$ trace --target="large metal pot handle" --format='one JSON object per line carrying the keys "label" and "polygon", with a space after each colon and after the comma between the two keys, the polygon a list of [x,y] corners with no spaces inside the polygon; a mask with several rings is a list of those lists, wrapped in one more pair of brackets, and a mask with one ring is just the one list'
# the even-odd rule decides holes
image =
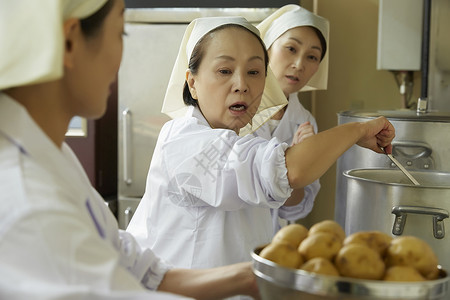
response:
{"label": "large metal pot handle", "polygon": [[407,213],[422,214],[431,215],[433,218],[433,234],[436,239],[441,239],[445,237],[444,219],[449,217],[449,214],[447,210],[437,208],[416,206],[399,206],[401,205],[392,207],[392,214],[395,214],[395,218],[392,230],[393,235],[402,235],[406,221]]}
{"label": "large metal pot handle", "polygon": [[[394,156],[400,155],[403,157],[411,159],[417,159],[422,157],[426,158],[431,156],[432,150],[430,146],[427,143],[414,141],[397,141],[392,143],[393,151],[392,149]],[[405,150],[409,148],[410,149],[417,149],[417,153],[413,154],[408,154]]]}

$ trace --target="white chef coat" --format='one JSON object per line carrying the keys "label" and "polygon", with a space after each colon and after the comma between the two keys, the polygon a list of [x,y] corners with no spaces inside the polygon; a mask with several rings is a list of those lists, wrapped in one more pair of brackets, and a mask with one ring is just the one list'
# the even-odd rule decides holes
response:
{"label": "white chef coat", "polygon": [[166,123],[161,130],[150,165],[145,193],[127,229],[133,234],[142,246],[150,246],[156,254],[178,267],[191,268],[202,268],[219,266],[251,260],[250,252],[256,247],[270,242],[273,235],[270,208],[279,208],[292,193],[288,180],[284,152],[288,145],[275,139],[269,141],[251,136],[239,137],[234,131],[226,129],[211,129],[199,109],[190,106],[185,117],[172,120]]}
{"label": "white chef coat", "polygon": [[[317,122],[310,112],[302,106],[298,98],[298,93],[293,93],[289,95],[289,102],[285,112],[277,127],[272,131],[269,124],[265,124],[256,131],[253,135],[262,137],[266,139],[278,138],[281,142],[285,142],[291,145],[293,137],[299,126],[305,122],[309,121],[313,127],[316,134],[318,131]],[[274,229],[276,233],[280,228],[280,219],[290,221],[294,221],[303,218],[311,212],[315,198],[319,191],[320,187],[319,179],[304,188],[305,195],[303,200],[298,205],[292,206],[283,206],[278,209],[272,209],[272,214]]]}
{"label": "white chef coat", "polygon": [[156,289],[169,267],[148,250],[142,251],[130,234],[123,231],[119,234],[116,220],[99,194],[94,190],[77,159],[65,142],[61,149],[55,146],[31,118],[23,106],[0,91],[0,299],[179,299],[180,297],[170,294],[153,292],[144,288],[142,283],[150,289]]}

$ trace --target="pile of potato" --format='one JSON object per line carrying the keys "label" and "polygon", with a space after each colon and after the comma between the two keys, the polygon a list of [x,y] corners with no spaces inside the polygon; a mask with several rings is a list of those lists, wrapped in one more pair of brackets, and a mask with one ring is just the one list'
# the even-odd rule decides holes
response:
{"label": "pile of potato", "polygon": [[437,257],[430,246],[425,241],[413,236],[403,236],[394,238],[380,231],[362,231],[346,236],[344,230],[336,221],[326,220],[313,225],[309,230],[304,226],[299,224],[291,224],[284,227],[275,235],[271,243],[262,249],[259,255],[284,267],[299,269],[324,275],[340,276],[363,279],[393,281],[421,281],[437,279],[439,275],[438,262]]}

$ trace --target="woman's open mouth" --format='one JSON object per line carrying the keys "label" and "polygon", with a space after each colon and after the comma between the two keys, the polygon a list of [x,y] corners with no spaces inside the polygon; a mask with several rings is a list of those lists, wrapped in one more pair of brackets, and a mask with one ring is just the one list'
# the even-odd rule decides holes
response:
{"label": "woman's open mouth", "polygon": [[295,83],[299,82],[299,78],[296,76],[288,75],[284,76],[287,78],[289,82]]}
{"label": "woman's open mouth", "polygon": [[246,113],[248,107],[247,106],[245,103],[237,103],[230,106],[229,109],[230,110],[232,114],[237,115],[242,115],[240,114]]}

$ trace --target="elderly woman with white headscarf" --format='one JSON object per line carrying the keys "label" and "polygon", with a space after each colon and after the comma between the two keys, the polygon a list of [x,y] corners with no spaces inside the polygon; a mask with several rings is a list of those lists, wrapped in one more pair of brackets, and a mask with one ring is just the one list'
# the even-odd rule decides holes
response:
{"label": "elderly woman with white headscarf", "polygon": [[98,118],[104,113],[111,84],[115,81],[121,58],[122,46],[124,1],[118,0],[13,0],[0,0],[0,265],[0,299],[181,299],[181,296],[156,291],[166,291],[200,299],[224,298],[231,295],[246,294],[259,297],[250,262],[204,270],[189,270],[175,269],[163,262],[150,249],[141,249],[131,235],[118,229],[117,221],[99,194],[95,191],[75,155],[64,141],[71,117]]}
{"label": "elderly woman with white headscarf", "polygon": [[355,143],[381,153],[378,144],[391,148],[390,143],[394,135],[394,127],[383,117],[363,123],[345,124],[313,136],[298,144],[291,146],[275,138],[268,140],[248,134],[242,136],[242,128],[249,124],[250,131],[262,124],[286,104],[287,100],[269,68],[266,49],[256,28],[242,17],[212,17],[194,20],[186,29],[169,83],[162,110],[174,118],[166,123],[161,130],[152,158],[148,174],[145,193],[126,231],[133,233],[140,244],[153,249],[155,253],[178,267],[195,268],[213,267],[250,260],[250,253],[256,247],[270,242],[273,236],[273,224],[270,210],[280,208],[289,197],[293,188],[298,189],[311,183],[324,173],[337,159],[345,151]]}
{"label": "elderly woman with white headscarf", "polygon": [[[316,120],[308,110],[303,107],[298,98],[298,92],[314,90],[326,89],[327,85],[328,63],[328,51],[329,21],[297,5],[291,4],[282,7],[269,16],[257,26],[268,49],[270,65],[286,98],[289,100],[288,105],[253,134],[268,139],[276,137],[283,142],[294,144],[301,142],[318,131]],[[314,200],[320,189],[320,184],[318,179],[308,186],[293,191],[291,196],[281,208],[272,210],[272,214],[275,232],[284,224],[303,218],[312,210]]]}

